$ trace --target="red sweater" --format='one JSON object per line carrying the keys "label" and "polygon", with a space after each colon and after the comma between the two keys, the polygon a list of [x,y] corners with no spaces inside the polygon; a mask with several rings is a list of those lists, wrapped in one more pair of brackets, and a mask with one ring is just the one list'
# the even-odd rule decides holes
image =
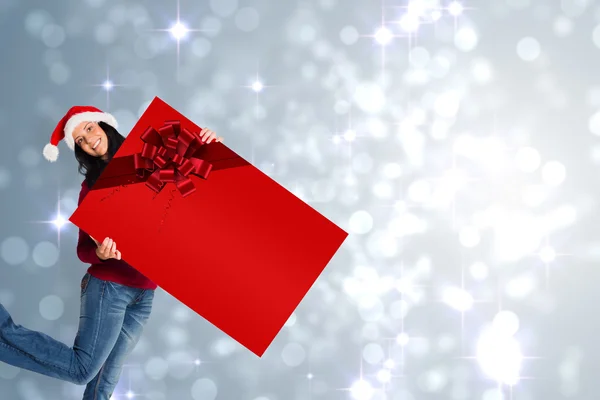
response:
{"label": "red sweater", "polygon": [[[89,273],[96,278],[136,288],[153,290],[157,288],[156,284],[147,278],[123,260],[109,259],[104,261],[99,259],[96,253],[97,245],[86,232],[79,229],[79,235],[77,247],[77,254],[80,260],[91,265],[88,269]],[[81,204],[83,199],[89,191],[89,188],[85,179],[82,184],[78,204]],[[100,242],[105,238],[97,238]]]}

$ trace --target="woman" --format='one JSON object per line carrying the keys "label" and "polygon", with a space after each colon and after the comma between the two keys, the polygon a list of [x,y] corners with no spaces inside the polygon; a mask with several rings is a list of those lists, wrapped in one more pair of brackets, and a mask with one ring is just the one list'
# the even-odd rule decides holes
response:
{"label": "woman", "polygon": [[[151,312],[154,292],[158,286],[121,259],[121,254],[114,240],[108,237],[100,243],[79,229],[77,253],[81,261],[90,265],[81,282],[81,306],[78,332],[72,348],[40,332],[32,331],[14,323],[6,309],[0,303],[0,361],[25,369],[78,384],[86,385],[83,400],[109,400],[120,376],[125,359],[131,353],[139,339]],[[80,203],[125,139],[117,131],[117,123],[113,116],[93,107],[74,106],[61,120],[52,134],[50,143],[45,146],[43,154],[51,162],[56,161],[58,156],[58,142],[64,138],[79,164],[79,172],[85,176],[79,198]],[[205,129],[199,134],[204,142],[221,141],[212,131]]]}

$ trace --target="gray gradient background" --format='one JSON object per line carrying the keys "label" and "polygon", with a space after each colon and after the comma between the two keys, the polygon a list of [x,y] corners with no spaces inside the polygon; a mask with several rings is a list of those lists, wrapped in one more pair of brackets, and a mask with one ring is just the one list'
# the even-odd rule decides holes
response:
{"label": "gray gradient background", "polygon": [[[414,37],[399,36],[407,0],[366,1],[347,0],[281,1],[249,0],[180,1],[181,20],[196,30],[179,44],[165,31],[176,19],[176,1],[36,1],[0,0],[0,143],[0,299],[18,323],[72,344],[78,322],[79,282],[87,267],[75,257],[76,227],[66,225],[58,235],[55,226],[36,222],[55,218],[58,200],[65,218],[75,209],[80,180],[73,156],[63,142],[58,163],[48,164],[40,153],[57,121],[71,105],[91,104],[115,114],[125,136],[150,100],[157,94],[201,126],[207,126],[225,138],[226,144],[352,234],[261,360],[164,292],[157,291],[154,312],[140,343],[129,360],[114,398],[171,399],[301,400],[312,399],[402,400],[449,399],[597,399],[600,375],[597,314],[600,253],[597,216],[600,110],[600,3],[592,0],[469,0],[462,15],[454,19],[445,8],[436,23],[424,22]],[[0,399],[80,399],[83,388],[0,364]],[[502,330],[514,323],[520,321],[513,339],[524,356],[516,386],[499,385],[487,366],[509,365],[516,357],[493,340],[491,359],[478,353],[478,342],[490,325]],[[384,49],[371,37],[383,22],[396,36]],[[454,166],[469,178],[458,185],[442,177]],[[248,87],[258,76],[267,87],[258,95]],[[366,395],[354,386],[361,376],[374,390]],[[108,93],[100,86],[108,76],[117,86]],[[455,307],[463,299],[473,306],[463,313]],[[423,14],[448,3],[432,0]],[[460,288],[448,297],[447,287]],[[480,145],[493,136],[493,145]]]}

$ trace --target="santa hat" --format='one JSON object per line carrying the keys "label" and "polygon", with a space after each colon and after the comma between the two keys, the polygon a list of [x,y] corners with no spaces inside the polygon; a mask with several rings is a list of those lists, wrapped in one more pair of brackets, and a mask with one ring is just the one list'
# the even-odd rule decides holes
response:
{"label": "santa hat", "polygon": [[73,131],[81,122],[104,122],[116,129],[118,127],[116,119],[110,114],[104,112],[92,106],[73,106],[59,122],[53,132],[49,143],[43,148],[43,155],[48,161],[53,162],[57,160],[59,152],[58,147],[60,140],[64,139],[71,150],[74,150],[74,140],[72,136]]}

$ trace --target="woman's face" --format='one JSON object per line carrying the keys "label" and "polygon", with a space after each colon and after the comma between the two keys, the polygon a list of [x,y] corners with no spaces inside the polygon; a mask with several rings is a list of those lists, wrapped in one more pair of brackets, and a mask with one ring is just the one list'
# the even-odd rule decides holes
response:
{"label": "woman's face", "polygon": [[76,146],[78,146],[88,154],[95,157],[105,158],[108,151],[108,139],[106,134],[100,126],[95,122],[82,122],[74,129],[72,135]]}

